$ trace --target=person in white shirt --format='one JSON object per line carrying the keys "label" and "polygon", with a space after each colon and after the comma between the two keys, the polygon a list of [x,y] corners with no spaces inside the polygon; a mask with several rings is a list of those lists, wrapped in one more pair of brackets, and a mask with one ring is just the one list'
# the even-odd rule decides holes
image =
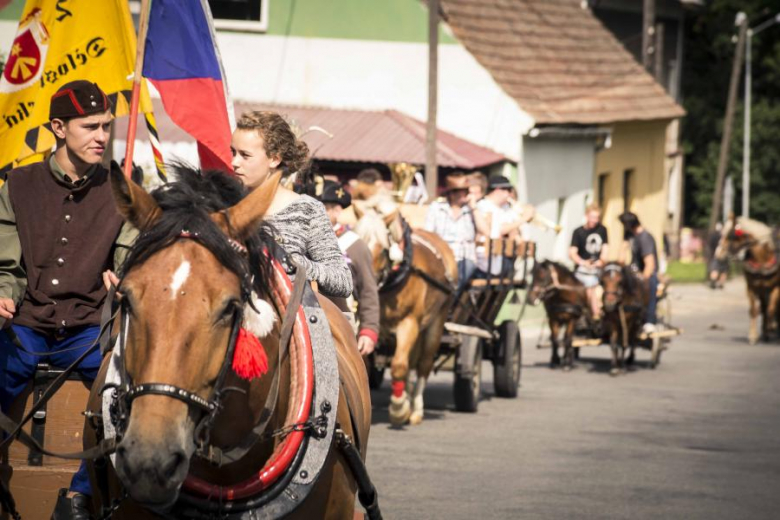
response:
{"label": "person in white shirt", "polygon": [[[513,211],[510,201],[513,187],[510,181],[504,176],[491,176],[488,180],[488,194],[477,203],[476,212],[477,219],[484,219],[489,230],[488,238],[493,239],[507,238],[512,239],[517,238],[520,226],[522,222],[518,215]],[[493,255],[489,260],[487,248],[480,245],[477,249],[477,267],[481,276],[487,276],[489,270],[491,275],[499,275],[507,273],[511,269],[510,260],[500,255]]]}
{"label": "person in white shirt", "polygon": [[445,198],[434,201],[427,212],[424,229],[437,234],[450,246],[458,265],[459,288],[463,287],[470,279],[476,267],[476,237],[478,225],[473,211],[469,204],[469,179],[464,174],[453,174],[446,178]]}

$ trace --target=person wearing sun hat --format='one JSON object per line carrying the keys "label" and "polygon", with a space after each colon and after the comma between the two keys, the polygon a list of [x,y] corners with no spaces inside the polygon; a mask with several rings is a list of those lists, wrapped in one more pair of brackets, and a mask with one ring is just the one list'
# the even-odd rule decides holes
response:
{"label": "person wearing sun hat", "polygon": [[363,357],[373,352],[378,339],[379,331],[380,313],[378,289],[372,266],[373,259],[370,251],[364,241],[346,226],[338,222],[339,217],[344,209],[348,208],[351,204],[351,196],[339,182],[325,180],[319,200],[323,203],[338,240],[339,246],[344,254],[353,277],[353,297],[356,307],[355,312],[359,326],[357,333],[358,348]]}
{"label": "person wearing sun hat", "polygon": [[458,265],[459,289],[463,288],[469,281],[476,268],[476,242],[477,230],[482,227],[469,204],[469,189],[471,181],[465,174],[457,172],[446,177],[445,182],[444,198],[433,202],[430,206],[425,219],[424,229],[437,234],[449,245],[452,250]]}
{"label": "person wearing sun hat", "polygon": [[[78,358],[98,337],[101,308],[107,292],[101,277],[118,267],[138,232],[126,225],[115,208],[108,171],[100,164],[108,144],[112,117],[110,100],[96,83],[80,80],[64,84],[52,97],[50,103],[50,128],[56,139],[56,150],[47,160],[13,169],[0,189],[0,328],[0,405],[5,412],[32,378],[41,358],[27,352],[51,352],[45,360],[54,367],[65,368]],[[88,519],[91,490],[86,468],[83,463],[71,480],[70,489],[61,489],[52,518],[58,520],[66,518]],[[100,351],[96,350],[82,361],[77,370],[87,380],[95,380],[101,361]]]}
{"label": "person wearing sun hat", "polygon": [[[486,238],[494,239],[507,238],[514,238],[517,234],[522,223],[518,215],[513,211],[510,201],[514,187],[507,177],[499,175],[493,175],[488,178],[488,191],[484,198],[477,203],[475,214],[487,223],[488,232],[484,234]],[[477,265],[480,276],[487,276],[488,268],[492,275],[498,275],[509,270],[510,266],[510,260],[496,254],[488,259],[485,247],[479,247],[477,251]]]}

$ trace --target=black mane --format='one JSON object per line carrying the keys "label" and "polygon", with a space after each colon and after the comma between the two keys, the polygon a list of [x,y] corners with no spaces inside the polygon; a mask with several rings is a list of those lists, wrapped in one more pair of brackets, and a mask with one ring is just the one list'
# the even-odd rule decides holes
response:
{"label": "black mane", "polygon": [[244,293],[251,287],[259,296],[268,295],[268,288],[265,281],[270,279],[271,259],[262,251],[273,251],[271,234],[265,224],[260,226],[260,230],[245,241],[248,257],[244,257],[233,249],[224,234],[210,218],[210,214],[235,205],[247,195],[248,191],[240,181],[222,172],[216,171],[202,171],[183,164],[174,164],[168,168],[173,171],[176,181],[167,184],[154,191],[152,195],[162,210],[162,215],[152,228],[145,231],[137,239],[122,268],[121,277],[134,267],[146,261],[153,255],[181,238],[182,232],[189,232],[200,243],[216,256],[219,261],[239,277]]}

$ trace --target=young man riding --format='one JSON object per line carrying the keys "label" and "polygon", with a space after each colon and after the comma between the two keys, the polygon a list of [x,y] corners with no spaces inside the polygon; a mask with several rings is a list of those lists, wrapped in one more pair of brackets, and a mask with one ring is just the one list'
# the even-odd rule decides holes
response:
{"label": "young man riding", "polygon": [[574,274],[577,279],[585,285],[588,300],[591,310],[591,314],[594,320],[600,320],[601,314],[601,304],[599,295],[597,290],[601,268],[605,265],[608,253],[608,237],[606,228],[601,224],[601,208],[595,204],[591,204],[586,209],[585,215],[586,221],[584,225],[578,228],[573,232],[571,245],[569,249],[569,256],[576,266]]}
{"label": "young man riding", "polygon": [[357,345],[361,355],[366,356],[372,353],[378,340],[380,316],[380,311],[378,290],[372,264],[372,255],[365,243],[352,231],[338,221],[342,211],[351,205],[351,196],[339,183],[325,180],[320,200],[324,205],[327,214],[338,240],[339,246],[346,259],[352,274],[353,284],[353,295],[358,308],[356,314],[359,325]]}
{"label": "young man riding", "polygon": [[[56,151],[48,160],[15,169],[8,174],[7,182],[0,188],[0,326],[0,402],[4,413],[32,378],[40,361],[61,368],[67,367],[97,340],[102,306],[107,293],[100,276],[121,263],[136,234],[133,228],[125,226],[115,207],[108,172],[100,163],[108,143],[112,118],[110,101],[95,83],[75,81],[62,86],[52,97],[50,104],[50,123],[57,142]],[[91,492],[86,467],[83,462],[67,489],[61,489],[52,519],[90,519],[88,503]],[[78,370],[89,381],[96,377],[101,361],[98,348],[79,365]],[[49,356],[35,356],[29,352],[49,352]]]}
{"label": "young man riding", "polygon": [[630,212],[624,212],[619,218],[624,227],[624,235],[626,242],[621,253],[620,261],[624,264],[629,248],[632,256],[631,264],[641,277],[646,282],[649,293],[649,299],[643,329],[644,334],[655,332],[658,279],[658,255],[655,240],[642,226],[637,216]]}

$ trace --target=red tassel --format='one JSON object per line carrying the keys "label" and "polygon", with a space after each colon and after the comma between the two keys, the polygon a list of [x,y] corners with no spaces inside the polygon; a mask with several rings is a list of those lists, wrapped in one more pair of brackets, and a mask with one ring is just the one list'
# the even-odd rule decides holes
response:
{"label": "red tassel", "polygon": [[257,337],[250,333],[242,327],[239,331],[234,353],[232,367],[234,371],[239,377],[250,381],[263,375],[268,371],[268,362],[266,353],[262,344]]}

